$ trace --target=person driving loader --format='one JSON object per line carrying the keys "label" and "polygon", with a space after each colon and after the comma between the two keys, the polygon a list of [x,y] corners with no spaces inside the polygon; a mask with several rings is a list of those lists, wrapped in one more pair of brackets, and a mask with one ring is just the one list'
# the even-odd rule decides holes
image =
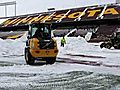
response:
{"label": "person driving loader", "polygon": [[36,28],[35,33],[33,36],[33,38],[38,38],[39,40],[43,38],[43,31],[41,29],[43,28],[40,29]]}

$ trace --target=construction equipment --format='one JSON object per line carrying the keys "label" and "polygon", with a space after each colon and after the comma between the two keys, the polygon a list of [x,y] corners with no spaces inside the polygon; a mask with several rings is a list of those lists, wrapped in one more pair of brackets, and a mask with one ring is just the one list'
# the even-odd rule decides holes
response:
{"label": "construction equipment", "polygon": [[100,46],[102,49],[104,47],[110,49],[112,47],[114,47],[116,49],[120,49],[120,29],[117,29],[116,32],[113,33],[111,37],[107,42],[103,42]]}
{"label": "construction equipment", "polygon": [[55,40],[51,37],[51,33],[50,26],[49,24],[44,24],[40,23],[38,24],[33,24],[29,25],[28,37],[27,35],[28,40],[26,41],[25,54],[25,59],[27,64],[33,65],[35,62],[35,60],[39,60],[46,61],[46,64],[54,64],[56,60],[56,57],[58,53],[58,50],[56,40]]}

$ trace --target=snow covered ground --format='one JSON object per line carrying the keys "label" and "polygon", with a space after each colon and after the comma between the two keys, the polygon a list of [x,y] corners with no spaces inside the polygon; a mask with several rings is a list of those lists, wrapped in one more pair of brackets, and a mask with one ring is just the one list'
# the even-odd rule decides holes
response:
{"label": "snow covered ground", "polygon": [[[36,89],[41,90],[120,90],[120,50],[116,50],[113,48],[109,50],[104,48],[102,49],[99,48],[100,43],[87,43],[84,38],[80,37],[66,37],[66,43],[65,47],[60,47],[60,39],[62,39],[58,37],[54,38],[57,40],[59,51],[57,61],[64,60],[64,58],[69,58],[78,62],[84,61],[97,62],[101,64],[97,66],[75,63],[69,63],[69,59],[65,62],[67,63],[56,62],[56,63],[52,65],[32,66],[26,65],[24,58],[24,50],[26,38],[26,35],[25,35],[19,39],[15,40],[9,40],[11,39],[4,40],[0,39],[0,89],[15,90],[21,90],[25,89],[36,90]],[[59,59],[59,58],[63,58],[63,59]]]}

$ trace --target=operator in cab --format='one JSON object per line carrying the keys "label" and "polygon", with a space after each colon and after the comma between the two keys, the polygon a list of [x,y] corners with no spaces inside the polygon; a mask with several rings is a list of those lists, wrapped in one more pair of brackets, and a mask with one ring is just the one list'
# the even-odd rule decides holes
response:
{"label": "operator in cab", "polygon": [[41,27],[37,28],[39,27],[34,27],[34,31],[33,29],[34,33],[33,38],[38,38],[39,40],[44,39],[50,39],[50,32],[48,28],[46,27]]}

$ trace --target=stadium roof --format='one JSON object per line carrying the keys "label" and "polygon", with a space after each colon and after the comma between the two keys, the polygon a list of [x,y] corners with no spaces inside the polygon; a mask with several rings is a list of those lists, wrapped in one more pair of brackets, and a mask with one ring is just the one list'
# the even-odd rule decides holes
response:
{"label": "stadium roof", "polygon": [[0,27],[12,27],[16,26],[27,25],[33,23],[39,23],[37,22],[42,23],[63,23],[80,22],[86,22],[86,23],[90,21],[95,21],[108,20],[112,20],[116,19],[119,20],[120,18],[120,5],[118,4],[111,4],[109,5],[101,5],[85,7],[77,8],[62,10],[47,12],[38,13],[25,15],[18,16],[10,18],[6,20],[3,23],[2,22]]}

